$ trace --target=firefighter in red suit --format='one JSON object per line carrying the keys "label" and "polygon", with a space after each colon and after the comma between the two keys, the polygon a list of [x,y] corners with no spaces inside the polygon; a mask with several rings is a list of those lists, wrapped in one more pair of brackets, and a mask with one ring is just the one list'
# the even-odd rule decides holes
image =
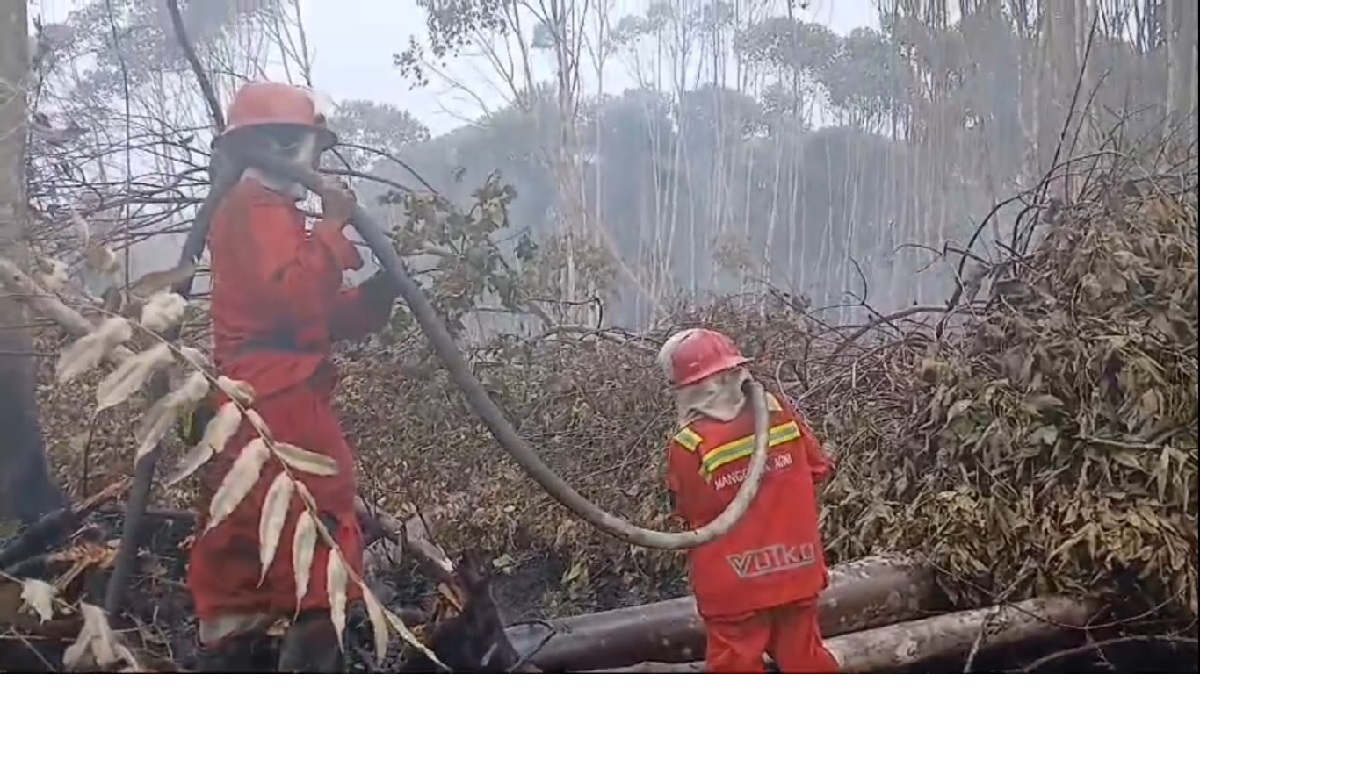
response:
{"label": "firefighter in red suit", "polygon": [[[819,526],[817,487],[829,477],[833,466],[806,424],[784,400],[768,393],[766,404],[771,413],[768,465],[756,497],[745,517],[729,534],[689,552],[690,579],[707,633],[706,670],[715,673],[763,673],[766,652],[784,673],[835,673],[840,667],[821,639],[816,607],[819,594],[829,583]],[[746,473],[755,444],[753,415],[742,389],[750,378],[747,362],[730,338],[709,329],[690,329],[674,335],[662,348],[659,362],[673,385],[680,427],[668,448],[668,484],[676,513],[695,530],[714,520],[735,496]]]}
{"label": "firefighter in red suit", "polygon": [[[330,356],[333,341],[360,338],[383,327],[397,292],[383,271],[352,290],[343,287],[343,272],[362,268],[361,255],[343,232],[356,206],[348,189],[333,184],[321,196],[323,217],[309,229],[297,204],[306,194],[297,184],[249,167],[214,214],[208,238],[213,282],[211,305],[215,364],[221,374],[252,386],[255,407],[275,439],[332,457],[340,468],[334,476],[298,475],[316,501],[326,525],[355,572],[361,572],[362,535],[354,502],[357,491],[353,455],[331,403],[338,376]],[[326,587],[327,544],[319,536],[307,592],[301,601],[296,600],[291,548],[295,526],[304,510],[297,494],[281,534],[276,555],[262,577],[258,528],[266,489],[282,467],[272,458],[251,493],[225,521],[196,539],[190,553],[188,583],[197,617],[206,671],[245,671],[258,668],[264,632],[280,618],[293,619],[281,645],[278,664],[282,671],[341,672],[342,655],[329,620]],[[322,153],[336,143],[315,93],[292,85],[262,82],[243,86],[228,109],[225,129],[215,142],[217,150],[237,146],[263,149],[316,168]],[[237,434],[205,470],[206,503],[244,447],[257,435],[245,419]],[[361,599],[353,583],[350,600]],[[226,400],[220,393],[214,408]]]}

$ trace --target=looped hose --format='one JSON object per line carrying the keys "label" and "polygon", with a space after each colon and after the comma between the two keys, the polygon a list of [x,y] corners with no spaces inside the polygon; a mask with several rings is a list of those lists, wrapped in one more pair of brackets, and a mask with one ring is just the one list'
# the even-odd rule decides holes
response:
{"label": "looped hose", "polygon": [[[712,523],[693,531],[677,533],[651,531],[609,514],[581,496],[540,459],[495,405],[472,371],[466,354],[448,331],[437,312],[408,272],[384,230],[363,208],[357,207],[351,223],[373,252],[380,266],[388,273],[473,412],[527,474],[570,511],[604,533],[637,546],[665,550],[684,550],[703,545],[726,534],[743,518],[756,495],[767,461],[770,414],[762,387],[753,380],[746,385],[746,394],[754,413],[756,446],[746,475],[730,505]],[[239,179],[244,167],[253,167],[294,181],[319,194],[323,190],[323,178],[315,172],[277,157],[243,148],[222,146],[217,153],[227,155],[215,168],[211,191],[200,209],[186,239],[181,256],[181,264],[195,262],[203,250],[213,213],[223,196]]]}

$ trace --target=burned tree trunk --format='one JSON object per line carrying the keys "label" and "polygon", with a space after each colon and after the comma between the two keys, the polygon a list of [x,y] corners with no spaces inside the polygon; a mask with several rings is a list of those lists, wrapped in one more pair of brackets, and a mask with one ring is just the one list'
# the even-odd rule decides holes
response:
{"label": "burned tree trunk", "polygon": [[5,425],[0,432],[0,520],[11,519],[26,525],[34,522],[47,512],[60,508],[67,502],[66,496],[52,482],[38,414],[32,339],[27,329],[8,327],[11,322],[23,323],[21,312],[0,312],[6,318],[0,321],[7,325],[0,330],[0,423]]}
{"label": "burned tree trunk", "polygon": [[[0,521],[10,518],[27,524],[66,501],[50,479],[47,458],[38,421],[32,338],[22,303],[7,290],[0,290],[0,425],[0,506]],[[26,100],[30,49],[26,0],[0,0],[0,255],[23,267],[29,262],[24,226],[27,203],[25,158],[27,115]]]}
{"label": "burned tree trunk", "polygon": [[[572,617],[550,622],[554,635],[532,658],[532,663],[546,672],[576,671],[626,666],[643,662],[687,662],[702,659],[705,634],[693,598],[687,597],[634,607]],[[936,594],[930,573],[908,561],[876,556],[832,567],[830,587],[823,593],[819,604],[821,627],[827,637],[893,623],[920,616],[932,610]],[[524,654],[545,637],[545,629],[515,628],[508,632],[513,644]]]}
{"label": "burned tree trunk", "polygon": [[[888,671],[930,661],[968,657],[974,650],[988,651],[1030,641],[1042,640],[1083,625],[1095,609],[1088,602],[1058,597],[1047,597],[976,610],[952,613],[870,629],[827,639],[828,646],[846,673],[864,673]],[[681,664],[644,663],[622,668],[599,670],[604,673],[698,673],[704,671],[701,661]]]}

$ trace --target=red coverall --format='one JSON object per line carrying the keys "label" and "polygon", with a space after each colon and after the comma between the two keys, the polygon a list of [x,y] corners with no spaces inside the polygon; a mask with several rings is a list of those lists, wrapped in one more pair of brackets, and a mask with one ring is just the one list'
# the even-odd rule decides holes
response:
{"label": "red coverall", "polygon": [[[360,572],[363,541],[355,508],[356,482],[353,455],[331,404],[337,374],[330,358],[332,340],[358,338],[378,330],[387,319],[396,295],[388,280],[371,280],[359,289],[342,290],[342,270],[361,268],[360,254],[343,234],[344,223],[324,218],[308,234],[303,214],[288,198],[251,179],[244,179],[228,194],[212,221],[209,237],[214,285],[211,302],[215,362],[221,374],[248,383],[256,393],[254,405],[277,440],[330,456],[340,467],[336,476],[324,477],[300,473],[351,566]],[[291,543],[303,504],[297,495],[291,508],[273,562],[261,582],[258,526],[266,490],[281,466],[272,458],[250,495],[225,521],[196,540],[190,554],[188,585],[201,623],[226,615],[255,614],[292,617],[296,610]],[[236,435],[207,468],[205,484],[209,498],[239,454],[256,433],[245,420]],[[312,561],[310,586],[300,611],[326,610],[327,545],[320,538]],[[360,599],[360,590],[352,583],[349,598]]]}
{"label": "red coverall", "polygon": [[[829,582],[819,527],[816,487],[830,475],[832,464],[804,422],[781,399],[768,395],[771,418],[768,465],[755,500],[743,520],[724,537],[689,551],[690,579],[707,632],[706,669],[714,673],[763,673],[763,655],[767,651],[784,673],[837,673],[840,667],[821,640],[815,601]],[[737,493],[755,446],[753,415],[747,410],[730,423],[701,418],[682,430],[671,441],[668,456],[668,485],[675,498],[675,512],[695,529],[715,520]]]}

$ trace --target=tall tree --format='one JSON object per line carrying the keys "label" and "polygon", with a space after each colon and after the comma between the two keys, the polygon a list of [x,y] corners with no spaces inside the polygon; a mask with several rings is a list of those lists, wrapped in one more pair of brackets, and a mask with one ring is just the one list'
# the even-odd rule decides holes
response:
{"label": "tall tree", "polygon": [[407,111],[392,105],[365,100],[344,100],[338,104],[330,123],[343,145],[337,151],[353,169],[364,170],[373,165],[377,157],[375,153],[363,151],[367,149],[392,154],[408,146],[431,139],[430,130]]}
{"label": "tall tree", "polygon": [[[631,4],[636,13],[595,20],[603,57],[593,67],[621,66],[637,83],[624,94],[575,101],[570,115],[559,77],[570,69],[544,65],[515,108],[532,112],[548,129],[531,132],[503,111],[487,122],[506,126],[491,135],[462,130],[447,158],[469,167],[471,183],[498,168],[519,191],[512,222],[548,232],[557,213],[522,196],[545,187],[558,154],[580,171],[587,215],[654,296],[732,290],[754,279],[836,308],[842,320],[858,320],[867,310],[848,299],[851,293],[882,312],[945,300],[958,284],[954,266],[940,256],[945,241],[965,242],[992,206],[1033,185],[1059,151],[1065,156],[1085,154],[1122,118],[1129,136],[1155,135],[1159,120],[1191,111],[1198,97],[1192,63],[1199,50],[1188,2],[1168,0],[879,0],[879,23],[843,34],[813,22],[786,0],[671,0]],[[607,297],[611,323],[648,323],[650,294],[631,285],[629,276]],[[550,58],[558,32],[542,23],[528,52]],[[570,149],[561,138],[561,127],[589,139]],[[1009,235],[988,229],[976,248]],[[530,170],[535,155],[544,155],[542,171]],[[1083,115],[1067,118],[1074,101]]]}
{"label": "tall tree", "polygon": [[[0,423],[5,425],[0,431],[0,522],[9,517],[28,522],[62,500],[49,479],[46,453],[38,420],[34,372],[33,342],[22,303],[4,289],[0,289]],[[25,161],[27,132],[30,43],[26,0],[0,0],[0,255],[23,269],[30,265],[26,233],[27,199]]]}

